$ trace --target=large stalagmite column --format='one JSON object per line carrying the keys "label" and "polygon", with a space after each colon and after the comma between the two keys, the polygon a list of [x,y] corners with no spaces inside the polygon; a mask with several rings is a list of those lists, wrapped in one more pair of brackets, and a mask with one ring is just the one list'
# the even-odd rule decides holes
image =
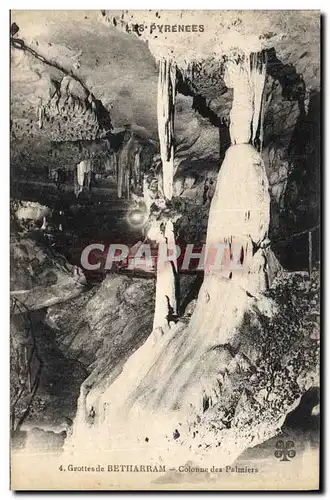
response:
{"label": "large stalagmite column", "polygon": [[270,201],[266,171],[260,154],[250,142],[255,140],[261,119],[261,104],[265,74],[264,61],[260,55],[246,56],[238,61],[228,60],[225,76],[226,86],[233,89],[233,100],[230,118],[230,133],[232,145],[227,151],[219,173],[215,192],[210,208],[206,242],[208,247],[221,244],[229,244],[231,249],[231,267],[222,269],[206,268],[204,281],[190,325],[191,335],[198,337],[202,330],[211,342],[227,343],[231,333],[240,326],[247,305],[246,298],[251,295],[258,297],[267,287],[266,262],[263,246],[268,234],[270,211]]}
{"label": "large stalagmite column", "polygon": [[[227,86],[233,89],[233,100],[230,118],[230,132],[232,145],[228,150],[219,174],[216,190],[211,204],[207,236],[208,245],[219,243],[228,242],[241,248],[244,268],[238,279],[243,278],[242,285],[254,288],[252,275],[257,271],[256,262],[252,263],[252,246],[260,247],[268,232],[269,222],[269,210],[270,200],[268,190],[268,182],[262,158],[258,152],[250,142],[254,143],[259,129],[259,134],[262,111],[261,105],[265,78],[265,64],[262,54],[252,54],[239,62],[229,61],[226,68],[225,81]],[[264,262],[261,248],[254,261]],[[240,251],[236,251],[234,256],[240,255]],[[235,269],[230,276],[235,277]]]}

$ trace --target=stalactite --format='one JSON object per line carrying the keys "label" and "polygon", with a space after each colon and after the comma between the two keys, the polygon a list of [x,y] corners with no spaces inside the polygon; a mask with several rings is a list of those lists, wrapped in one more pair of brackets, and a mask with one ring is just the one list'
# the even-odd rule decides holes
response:
{"label": "stalactite", "polygon": [[132,133],[128,130],[126,130],[123,143],[121,148],[117,154],[117,193],[119,198],[123,198],[124,194],[126,198],[129,198],[131,193],[131,186],[136,187],[140,181],[141,174],[140,167],[140,157],[141,149],[134,138]]}
{"label": "stalactite", "polygon": [[172,198],[173,190],[174,160],[174,119],[175,103],[176,81],[176,65],[168,59],[161,59],[159,63],[158,95],[157,104],[158,132],[160,144],[160,149],[163,171],[163,188],[165,197],[169,200]]}
{"label": "stalactite", "polygon": [[[173,194],[174,160],[174,120],[175,104],[176,82],[176,65],[169,59],[161,59],[159,63],[158,97],[157,102],[158,134],[159,136],[162,167],[163,192],[166,199],[171,201]],[[177,314],[176,287],[176,264],[169,262],[161,262],[157,269],[156,295],[154,324],[154,328],[166,328],[166,321],[169,327],[169,317]],[[160,236],[159,242],[167,252],[175,248],[174,230],[172,221],[165,222],[164,234]]]}
{"label": "stalactite", "polygon": [[[261,293],[265,286],[264,274],[265,261],[262,244],[267,235],[269,222],[269,203],[268,182],[261,156],[250,143],[252,127],[254,94],[250,78],[250,69],[246,61],[238,64],[235,60],[227,73],[230,77],[230,87],[234,88],[234,94],[230,129],[232,144],[227,151],[218,176],[216,189],[211,203],[207,235],[207,245],[227,242],[239,244],[244,251],[244,269],[223,276],[221,270],[213,269],[206,273],[189,326],[185,328],[182,323],[171,323],[177,312],[175,285],[176,268],[174,263],[162,261],[157,268],[156,299],[153,335],[131,356],[122,369],[110,378],[108,388],[96,386],[79,402],[74,431],[78,433],[73,442],[93,447],[105,445],[107,449],[128,446],[131,451],[132,443],[144,442],[145,436],[159,448],[170,449],[169,437],[180,421],[182,435],[203,411],[203,400],[221,404],[219,382],[225,375],[233,356],[227,347],[241,326],[246,314],[253,307],[258,306]],[[152,239],[161,243],[166,252],[175,244],[174,230],[172,220],[161,219],[161,214],[151,231]],[[165,123],[162,114],[159,126],[163,168],[166,198],[171,200],[172,171],[166,170],[164,147],[168,146]],[[146,204],[151,203],[151,192],[146,175],[143,188]],[[85,413],[93,407],[96,411],[96,418],[91,426]],[[246,446],[246,442],[237,444],[232,458],[236,458]],[[109,405],[105,421],[98,420],[105,403]],[[228,446],[221,458],[221,463],[228,464]],[[176,463],[179,445],[171,456],[171,463]],[[160,86],[160,101],[164,96],[164,89]],[[252,246],[258,247],[254,260]],[[230,439],[231,453],[234,440]],[[188,450],[183,448],[186,460]]]}
{"label": "stalactite", "polygon": [[250,73],[249,66],[249,61],[246,57],[242,60],[238,62],[233,60],[228,61],[224,79],[228,88],[233,88],[233,99],[230,117],[230,125],[229,129],[232,144],[246,144],[250,142],[251,134],[251,126],[253,118],[253,91],[249,77]]}
{"label": "stalactite", "polygon": [[141,166],[140,157],[141,151],[139,147],[138,149],[135,153],[134,157],[133,172],[133,177],[134,185],[137,186],[141,181]]}
{"label": "stalactite", "polygon": [[265,91],[263,91],[262,96],[262,100],[260,114],[260,118],[259,137],[259,152],[261,153],[263,149],[264,135],[264,120],[266,105],[266,95]]}
{"label": "stalactite", "polygon": [[86,178],[89,174],[89,173],[93,171],[93,165],[92,160],[83,160],[78,164],[76,168],[75,185],[75,193],[77,197],[82,191],[85,186],[86,182]]}
{"label": "stalactite", "polygon": [[118,198],[122,198],[124,192],[127,196],[127,182],[128,172],[130,168],[129,159],[129,142],[124,144],[122,148],[119,152],[117,158],[117,190]]}
{"label": "stalactite", "polygon": [[[252,266],[252,248],[252,244],[259,245],[267,236],[269,224],[269,208],[270,202],[268,190],[268,182],[262,158],[253,146],[247,144],[251,141],[254,145],[259,125],[259,121],[262,113],[261,108],[265,78],[265,61],[262,55],[258,53],[244,58],[240,62],[229,61],[227,65],[226,84],[233,88],[233,100],[231,113],[230,130],[232,146],[228,149],[219,175],[215,194],[211,206],[207,236],[209,244],[220,243],[219,239],[230,241],[247,249],[248,253],[245,257],[245,264],[251,264],[250,272],[246,265],[246,272],[238,275],[238,279],[242,281],[242,286],[249,287],[249,279],[252,288],[256,288],[251,283],[264,283],[263,279],[252,279],[250,275],[260,270],[263,266]],[[227,189],[231,178],[232,187]],[[262,139],[262,130],[259,135]]]}
{"label": "stalactite", "polygon": [[38,124],[40,130],[41,128],[42,130],[45,117],[45,109],[43,105],[41,103],[38,108]]}
{"label": "stalactite", "polygon": [[243,57],[240,61],[228,61],[225,76],[225,81],[227,86],[233,89],[234,93],[232,107],[230,115],[230,133],[232,144],[242,144],[251,142],[254,146],[257,136],[258,129],[260,130],[259,137],[260,142],[262,142],[263,134],[263,109],[262,104],[267,62],[265,53],[253,53],[248,56]]}
{"label": "stalactite", "polygon": [[126,164],[123,160],[124,155],[121,150],[118,154],[117,159],[117,192],[118,198],[122,198],[123,186],[124,171]]}
{"label": "stalactite", "polygon": [[263,127],[263,98],[264,88],[266,73],[266,67],[267,61],[266,57],[266,52],[261,53],[254,53],[250,54],[250,81],[252,86],[253,98],[253,109],[252,132],[251,142],[254,146],[257,135],[259,124],[260,122],[260,130],[259,139],[262,143]]}
{"label": "stalactite", "polygon": [[128,200],[130,197],[131,176],[131,173],[130,164],[129,164],[126,169],[125,172],[125,186],[126,196]]}

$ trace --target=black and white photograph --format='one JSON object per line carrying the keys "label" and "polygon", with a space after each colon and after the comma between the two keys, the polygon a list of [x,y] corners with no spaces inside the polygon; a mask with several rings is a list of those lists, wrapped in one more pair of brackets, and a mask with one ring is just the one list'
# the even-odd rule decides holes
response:
{"label": "black and white photograph", "polygon": [[10,447],[11,490],[116,490],[177,491],[320,490],[320,330],[321,212],[321,13],[317,10],[151,10],[11,10],[10,15]]}

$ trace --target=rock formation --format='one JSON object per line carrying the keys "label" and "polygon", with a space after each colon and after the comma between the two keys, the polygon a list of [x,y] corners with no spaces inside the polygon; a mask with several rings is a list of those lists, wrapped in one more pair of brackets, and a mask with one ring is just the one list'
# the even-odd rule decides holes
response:
{"label": "rock formation", "polygon": [[[23,12],[12,13],[19,30],[13,30],[11,41],[12,63],[11,152],[13,251],[12,296],[22,301],[52,333],[61,355],[79,364],[80,396],[76,390],[69,418],[74,417],[64,447],[71,452],[94,448],[127,450],[132,458],[143,450],[146,461],[170,461],[174,466],[190,459],[223,466],[233,462],[244,450],[275,436],[304,393],[318,384],[319,327],[315,313],[318,302],[318,277],[315,251],[310,276],[293,272],[308,267],[307,232],[311,231],[317,248],[319,157],[317,133],[319,106],[318,16],[310,12],[297,14],[220,12],[216,28],[209,12],[204,12],[201,20],[191,11],[185,21],[192,31],[160,31],[159,25],[177,26],[177,13],[166,12],[166,23],[152,12],[113,12],[66,13],[43,32],[44,18],[36,16],[33,35]],[[96,276],[81,269],[80,252],[90,241],[123,242],[133,245],[138,241],[151,242],[166,259],[158,264],[155,276],[121,276],[109,274],[101,267]],[[204,276],[195,270],[192,276],[180,275],[176,245],[186,248],[192,242],[199,248],[225,248],[221,269],[206,260]],[[197,30],[200,24],[213,29],[211,39]],[[72,33],[73,18],[82,29]],[[305,29],[311,34],[307,41],[300,36]],[[142,224],[132,218],[137,211]],[[21,313],[15,312],[18,327]],[[135,28],[141,23],[149,29]]]}

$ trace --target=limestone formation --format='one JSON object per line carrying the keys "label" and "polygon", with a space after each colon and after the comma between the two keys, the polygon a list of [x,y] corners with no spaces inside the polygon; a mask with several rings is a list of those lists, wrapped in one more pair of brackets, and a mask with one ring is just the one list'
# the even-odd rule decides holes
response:
{"label": "limestone formation", "polygon": [[[306,253],[307,244],[315,265],[319,208],[318,175],[319,67],[316,48],[320,30],[314,14],[220,12],[215,28],[212,12],[169,12],[160,20],[154,11],[92,11],[86,16],[80,11],[58,17],[58,13],[44,14],[48,25],[35,20],[40,32],[34,39],[22,14],[15,13],[20,30],[11,41],[13,101],[11,106],[12,248],[12,300],[21,300],[40,322],[39,343],[44,348],[45,367],[54,351],[77,365],[84,378],[79,391],[65,386],[63,401],[70,398],[70,427],[63,449],[79,453],[97,449],[118,452],[118,463],[138,461],[142,452],[145,463],[164,462],[175,467],[190,460],[212,466],[232,464],[242,452],[277,435],[289,413],[296,408],[303,393],[318,385],[319,330],[317,273]],[[144,274],[124,260],[111,270],[104,269],[104,252],[97,250],[94,257],[101,267],[94,273],[81,268],[80,253],[90,241],[127,243],[131,249],[141,248],[141,242],[148,243],[158,264]],[[183,270],[176,252],[194,243],[194,251],[222,249],[217,267],[208,254],[200,260],[203,269]],[[289,267],[309,265],[309,275],[284,271]],[[295,241],[291,254],[282,246],[287,237]],[[190,31],[179,31],[178,16],[183,16]],[[94,51],[101,41],[110,49]],[[80,29],[72,31],[72,18]],[[312,33],[308,41],[300,33]],[[55,250],[65,248],[65,257]],[[16,310],[18,329],[21,316]],[[24,356],[24,345],[17,356]]]}

